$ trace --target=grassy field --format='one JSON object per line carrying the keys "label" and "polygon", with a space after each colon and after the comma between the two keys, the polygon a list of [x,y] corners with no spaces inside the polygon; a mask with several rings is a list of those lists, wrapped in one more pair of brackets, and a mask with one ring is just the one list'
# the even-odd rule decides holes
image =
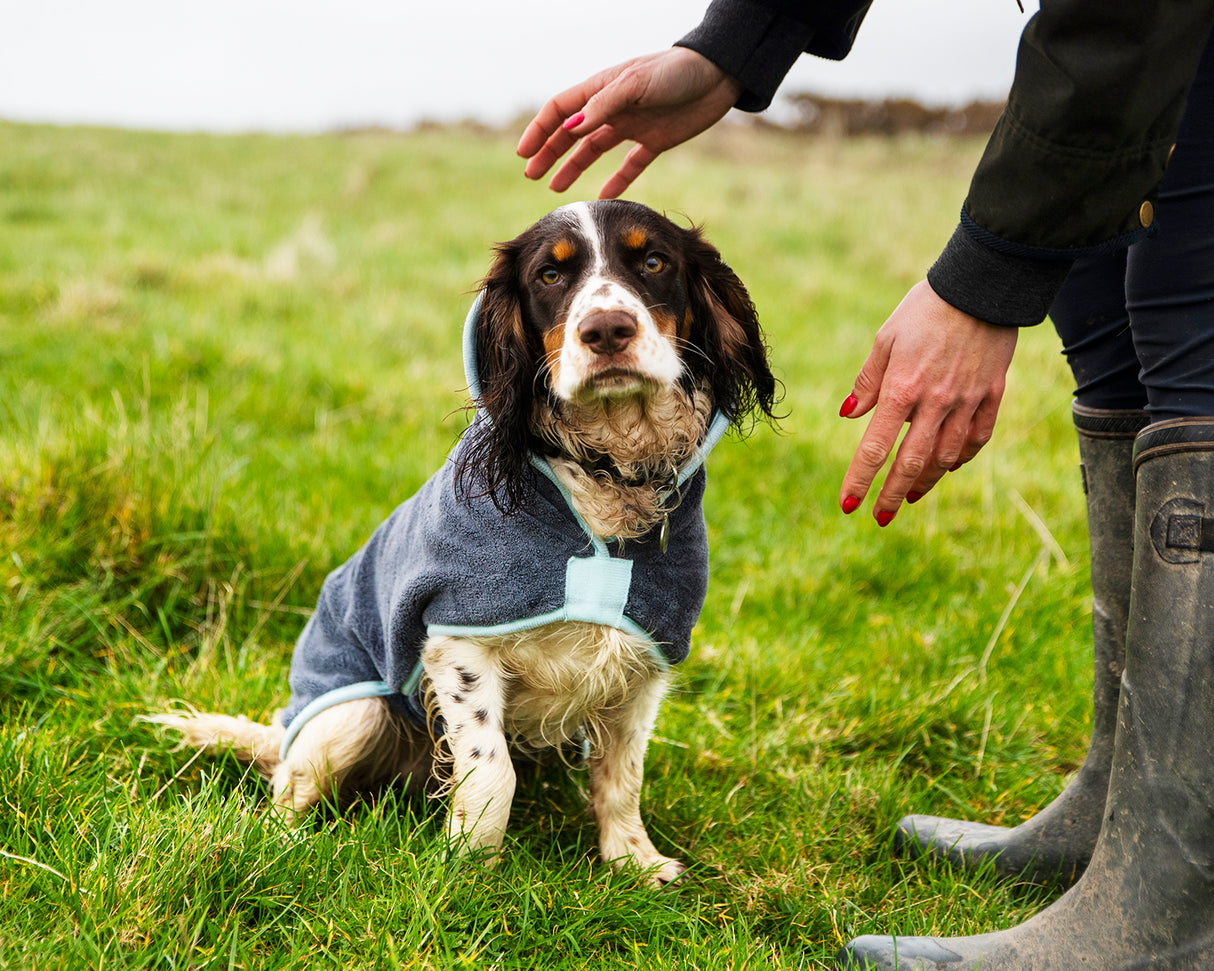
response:
{"label": "grassy field", "polygon": [[466,422],[458,330],[490,249],[563,200],[522,179],[511,135],[457,129],[290,138],[171,135],[0,125],[0,968],[820,968],[849,936],[879,932],[961,934],[1017,923],[1052,896],[892,857],[889,833],[901,813],[924,810],[1014,824],[1051,799],[1082,759],[1091,717],[1086,542],[1065,367],[1048,327],[1023,334],[995,442],[975,461],[881,531],[865,508],[848,519],[836,510],[838,483],[863,426],[836,417],[878,324],[928,265],[953,226],[979,143],[929,140],[809,142],[769,133],[722,131],[655,164],[632,197],[702,225],[749,286],[769,335],[789,417],[713,453],[707,504],[713,565],[708,603],[649,754],[644,810],[659,848],[692,864],[685,881],[656,893],[596,862],[581,773],[524,766],[505,861],[495,872],[449,862],[441,849],[441,808],[393,792],[329,812],[292,836],[265,815],[265,790],[231,761],[193,760],[136,718],[177,700],[263,719],[285,701],[286,659],[325,575],[436,468]]}

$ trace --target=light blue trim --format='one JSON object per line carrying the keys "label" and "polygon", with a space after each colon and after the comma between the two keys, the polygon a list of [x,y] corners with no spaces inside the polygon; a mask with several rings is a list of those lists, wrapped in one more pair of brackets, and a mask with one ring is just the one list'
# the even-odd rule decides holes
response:
{"label": "light blue trim", "polygon": [[567,561],[564,605],[547,613],[493,625],[471,625],[427,624],[427,636],[491,636],[516,633],[552,623],[575,621],[607,625],[640,637],[653,647],[657,646],[648,633],[624,614],[629,592],[633,564],[631,560],[601,556],[575,557]]}
{"label": "light blue trim", "polygon": [[400,693],[406,696],[412,695],[420,683],[423,673],[423,668],[419,659],[409,676],[399,689]]}
{"label": "light blue trim", "polygon": [[476,354],[476,331],[484,296],[483,289],[477,295],[466,317],[462,337],[462,345],[463,363],[467,385],[474,404],[480,408],[481,389]]}
{"label": "light blue trim", "polygon": [[699,446],[689,462],[680,472],[676,481],[677,487],[682,487],[705,462],[709,454],[730,428],[731,422],[724,412],[717,410],[708,428],[703,441]]}
{"label": "light blue trim", "polygon": [[351,684],[334,689],[315,698],[304,707],[288,726],[280,747],[280,759],[285,760],[290,746],[306,723],[321,712],[344,702],[366,698],[390,696],[398,692],[384,681],[369,681]]}
{"label": "light blue trim", "polygon": [[478,636],[493,636],[516,633],[548,624],[561,622],[567,620],[566,612],[563,607],[545,614],[499,624],[482,626],[443,624],[428,624],[426,630],[428,636],[473,637]]}
{"label": "light blue trim", "polygon": [[[516,633],[553,623],[584,619],[569,616],[566,609],[562,608],[549,613],[499,625],[479,626],[445,625],[437,624],[427,626],[427,634],[431,636],[472,637]],[[651,635],[629,618],[624,616],[619,623],[613,626],[626,633],[644,640],[664,669],[669,668],[669,663],[661,652]]]}
{"label": "light blue trim", "polygon": [[[570,615],[567,609],[561,608],[542,615],[502,624],[483,626],[471,626],[432,624],[427,626],[427,636],[474,637],[516,633],[553,623],[569,621],[583,621],[593,623],[603,623],[597,620]],[[625,615],[613,626],[625,633],[640,639],[646,644],[659,668],[664,671],[669,670],[670,663],[650,634]],[[422,668],[419,662],[411,681],[417,680],[417,673]]]}
{"label": "light blue trim", "polygon": [[532,453],[530,459],[532,465],[553,483],[566,503],[567,507],[592,544],[595,557],[609,557],[610,555],[604,542],[594,534],[574,506],[570,492],[557,476],[547,460]]}
{"label": "light blue trim", "polygon": [[669,669],[669,662],[652,636],[624,613],[628,599],[633,564],[631,560],[596,555],[587,557],[571,557],[567,562],[564,603],[562,607],[544,614],[499,624],[482,626],[427,624],[427,636],[477,637],[517,633],[553,623],[576,621],[613,627],[642,640],[662,670]]}

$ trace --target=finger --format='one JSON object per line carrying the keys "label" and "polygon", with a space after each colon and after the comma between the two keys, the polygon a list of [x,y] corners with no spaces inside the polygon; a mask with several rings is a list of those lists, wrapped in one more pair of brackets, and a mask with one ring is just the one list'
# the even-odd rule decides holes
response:
{"label": "finger", "polygon": [[1002,398],[1002,387],[981,402],[970,420],[968,432],[955,462],[949,467],[948,471],[957,471],[960,467],[973,459],[989,442],[993,436],[998,413]]}
{"label": "finger", "polygon": [[907,494],[907,502],[916,502],[936,485],[945,474],[958,471],[962,466],[972,460],[992,438],[1001,399],[1001,392],[984,399],[968,420],[963,420],[964,412],[948,420],[942,428],[935,456],[925,473],[913,484]]}
{"label": "finger", "polygon": [[928,470],[917,479],[908,489],[905,496],[905,501],[909,504],[915,504],[925,497],[939,482],[947,473],[960,468],[960,463],[954,463],[952,467],[945,468],[933,462],[928,465]]}
{"label": "finger", "polygon": [[939,464],[946,467],[945,472],[957,472],[966,464],[973,460],[992,437],[998,410],[999,401],[990,401],[984,403],[975,414],[970,423],[969,430],[955,460],[949,465],[946,457],[941,458]]}
{"label": "finger", "polygon": [[619,197],[635,180],[660,153],[651,150],[642,145],[636,145],[627,155],[616,173],[605,183],[600,192],[600,198],[606,199]]}
{"label": "finger", "polygon": [[935,471],[935,455],[942,451],[956,450],[964,434],[964,422],[954,421],[950,429],[948,420],[942,424],[917,418],[912,422],[898,449],[882,487],[873,505],[873,516],[882,527],[888,525],[911,493],[915,493],[921,498],[922,493],[915,488],[920,481],[933,475],[942,476],[945,470]]}
{"label": "finger", "polygon": [[981,403],[971,422],[971,428],[959,460],[962,464],[972,460],[993,436],[1003,391],[1001,387]]}
{"label": "finger", "polygon": [[[849,514],[859,507],[878,469],[882,466],[900,431],[905,416],[889,418],[879,423],[876,415],[863,435],[843,480],[839,499],[842,510]],[[841,417],[859,418],[866,413],[877,403],[881,380],[888,362],[888,349],[881,340],[879,331],[877,338],[853,385],[853,391],[848,395],[840,409]]]}
{"label": "finger", "polygon": [[516,149],[520,156],[529,159],[524,171],[526,178],[539,179],[583,136],[599,128],[617,111],[627,105],[628,94],[613,82],[626,63],[599,73],[549,99],[524,130]]}
{"label": "finger", "polygon": [[529,179],[537,180],[543,177],[556,163],[578,140],[575,136],[563,130],[558,130],[527,162],[524,168],[524,176]]}
{"label": "finger", "polygon": [[970,438],[972,425],[971,419],[962,412],[954,412],[945,419],[938,430],[934,449],[919,475],[908,487],[903,498],[912,505],[929,492],[947,473],[960,467],[962,455]]}
{"label": "finger", "polygon": [[908,416],[908,411],[895,407],[885,400],[878,404],[863,434],[844,477],[840,493],[840,505],[844,511],[850,513],[856,509],[867,494],[876,476],[891,454]]}
{"label": "finger", "polygon": [[523,173],[529,179],[540,179],[577,141],[579,137],[564,127],[565,122],[576,114],[583,102],[577,98],[565,99],[565,95],[559,95],[548,102],[526,129],[518,145],[517,153],[528,160]]}
{"label": "finger", "polygon": [[519,157],[532,158],[541,150],[552,135],[560,131],[565,120],[577,111],[579,106],[574,106],[568,111],[557,102],[562,96],[558,95],[546,103],[526,127],[518,143],[516,150]]}
{"label": "finger", "polygon": [[582,140],[549,182],[549,188],[557,192],[563,192],[572,185],[583,172],[606,152],[621,143],[622,139],[610,126],[603,126]]}
{"label": "finger", "polygon": [[[610,87],[614,80],[629,62],[600,72],[550,98],[526,127],[515,150],[523,158],[532,158],[545,147],[551,148],[553,137],[562,138],[565,123],[579,112],[586,112],[590,105],[603,90]],[[583,122],[576,126],[581,129],[583,134],[602,123],[608,109],[604,104],[589,127]],[[577,136],[568,136],[566,148],[575,140]]]}
{"label": "finger", "polygon": [[852,390],[840,408],[840,417],[858,418],[868,413],[878,402],[881,388],[889,362],[890,348],[879,331],[874,340],[873,347],[861,368],[853,385]]}

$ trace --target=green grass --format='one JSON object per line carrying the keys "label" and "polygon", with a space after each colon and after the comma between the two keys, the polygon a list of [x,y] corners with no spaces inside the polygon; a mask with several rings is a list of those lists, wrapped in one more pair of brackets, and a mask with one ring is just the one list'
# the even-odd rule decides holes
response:
{"label": "green grass", "polygon": [[1023,334],[995,440],[981,456],[882,531],[864,510],[847,519],[836,510],[838,484],[863,425],[836,417],[877,327],[951,232],[979,143],[917,139],[842,142],[723,130],[656,163],[633,197],[702,224],[751,289],[769,335],[789,417],[713,453],[707,504],[713,562],[709,601],[649,754],[644,808],[658,847],[693,864],[685,882],[658,893],[597,863],[580,773],[525,767],[504,863],[495,872],[446,860],[437,807],[393,793],[329,811],[293,836],[266,816],[264,790],[232,761],[193,761],[135,718],[177,700],[262,718],[283,703],[290,646],[326,574],[439,464],[465,423],[458,331],[493,242],[509,238],[560,200],[522,178],[509,135],[456,130],[302,138],[192,136],[0,125],[0,968],[173,967],[820,968],[849,936],[875,932],[958,934],[1016,923],[1051,897],[891,856],[890,828],[908,810],[1015,823],[1052,798],[1082,759],[1090,723],[1086,536],[1064,365],[1048,328]]}

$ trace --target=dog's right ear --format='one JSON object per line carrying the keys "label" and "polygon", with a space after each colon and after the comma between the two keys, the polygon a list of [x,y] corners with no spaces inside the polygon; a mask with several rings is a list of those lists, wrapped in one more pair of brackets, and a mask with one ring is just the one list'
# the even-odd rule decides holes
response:
{"label": "dog's right ear", "polygon": [[518,268],[521,243],[517,240],[499,245],[493,265],[481,283],[483,298],[475,335],[478,372],[481,394],[479,405],[489,421],[471,445],[459,469],[457,482],[467,495],[488,495],[504,513],[515,509],[523,497],[524,476],[529,463],[531,415],[537,378],[537,362],[543,357],[539,339],[525,323]]}

